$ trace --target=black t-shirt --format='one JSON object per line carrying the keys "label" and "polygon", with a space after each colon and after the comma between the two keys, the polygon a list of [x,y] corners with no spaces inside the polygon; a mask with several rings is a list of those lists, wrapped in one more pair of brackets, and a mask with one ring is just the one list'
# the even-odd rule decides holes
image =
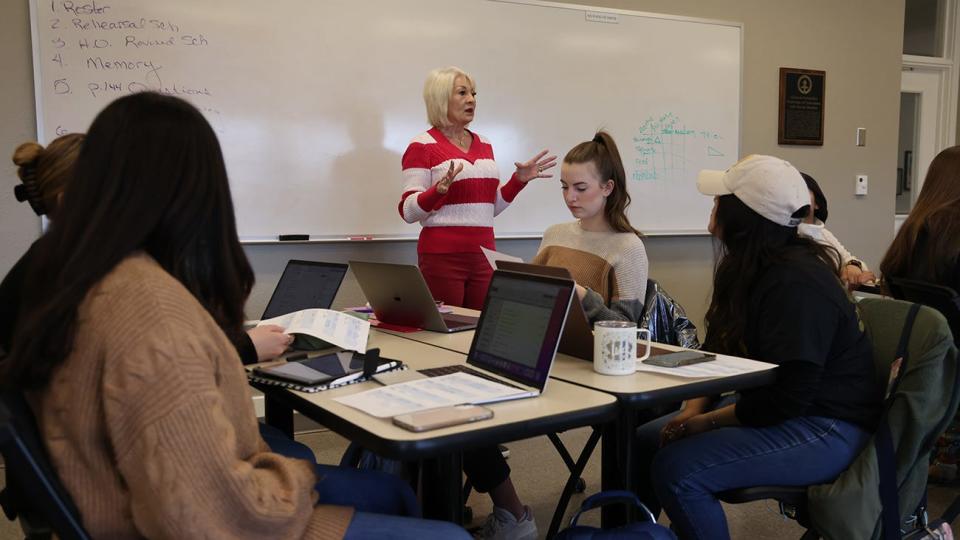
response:
{"label": "black t-shirt", "polygon": [[855,304],[829,269],[815,261],[807,263],[793,261],[773,265],[762,274],[753,289],[748,306],[748,321],[745,343],[749,357],[778,365],[776,382],[769,386],[743,391],[736,405],[736,416],[743,425],[756,426],[772,425],[797,416],[823,416],[852,422],[872,430],[879,417],[883,391],[872,358],[872,348]]}

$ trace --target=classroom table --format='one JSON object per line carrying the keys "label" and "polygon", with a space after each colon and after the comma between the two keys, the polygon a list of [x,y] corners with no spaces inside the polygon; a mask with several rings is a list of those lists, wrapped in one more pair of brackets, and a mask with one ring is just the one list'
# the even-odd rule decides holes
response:
{"label": "classroom table", "polygon": [[[619,404],[616,421],[605,425],[602,435],[601,460],[601,486],[603,490],[614,489],[634,490],[636,465],[635,442],[640,415],[643,411],[693,398],[724,393],[772,383],[775,379],[774,364],[752,361],[754,369],[737,375],[704,379],[691,379],[640,371],[628,376],[611,376],[598,374],[593,369],[592,362],[563,354],[557,354],[550,374],[551,378],[610,394],[616,397]],[[431,345],[445,350],[468,353],[474,332],[468,331],[446,334],[426,331],[408,332],[380,330],[405,339]],[[617,505],[602,508],[603,526],[614,526],[624,522],[629,516]],[[456,314],[479,315],[477,311],[455,308]],[[657,347],[673,350],[682,350],[682,348],[658,343]]]}
{"label": "classroom table", "polygon": [[[590,425],[599,433],[600,427],[616,417],[616,399],[608,394],[558,380],[551,380],[541,396],[486,405],[494,411],[494,417],[489,420],[419,433],[411,432],[395,426],[390,419],[377,418],[337,402],[333,398],[379,387],[378,383],[366,382],[315,393],[298,392],[275,386],[251,383],[266,395],[266,422],[292,434],[292,411],[296,410],[365,448],[387,458],[421,462],[421,494],[426,517],[461,523],[464,502],[461,486],[461,452],[465,449],[533,437]],[[413,369],[419,369],[465,363],[464,354],[375,331],[370,334],[369,348],[380,348],[381,357],[400,359]],[[589,455],[582,456],[584,465]]]}

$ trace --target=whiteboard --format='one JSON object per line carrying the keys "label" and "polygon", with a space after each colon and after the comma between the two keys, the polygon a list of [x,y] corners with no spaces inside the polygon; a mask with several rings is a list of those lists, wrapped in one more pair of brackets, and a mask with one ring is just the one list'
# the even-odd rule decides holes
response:
{"label": "whiteboard", "polygon": [[[504,182],[513,173],[513,162],[526,160],[544,147],[561,156],[602,127],[612,133],[622,153],[633,203],[628,212],[633,225],[648,234],[704,233],[712,201],[695,191],[696,172],[703,168],[725,169],[739,156],[742,52],[742,25],[546,2],[506,2],[486,0],[278,0],[268,3],[249,0],[31,0],[38,132],[42,142],[66,132],[86,130],[94,116],[114,98],[147,88],[187,98],[203,112],[219,136],[228,168],[241,238],[251,241],[274,239],[280,234],[309,234],[314,239],[416,237],[421,226],[403,222],[397,210],[402,185],[400,159],[411,138],[428,128],[422,97],[422,84],[430,69],[454,64],[468,71],[477,82],[477,115],[471,129],[491,140]],[[498,237],[537,236],[551,224],[572,220],[562,200],[557,169],[553,180],[534,181],[494,223]]]}

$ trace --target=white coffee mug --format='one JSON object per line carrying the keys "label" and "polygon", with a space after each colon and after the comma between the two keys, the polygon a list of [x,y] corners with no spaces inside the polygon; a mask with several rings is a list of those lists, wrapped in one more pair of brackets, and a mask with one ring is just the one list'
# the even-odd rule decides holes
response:
{"label": "white coffee mug", "polygon": [[[651,335],[649,330],[642,328],[638,329],[636,323],[625,321],[597,321],[594,326],[594,370],[598,373],[606,375],[627,375],[635,373],[637,362],[649,358],[651,349]],[[646,352],[641,358],[637,358],[637,342],[641,333],[646,333]]]}

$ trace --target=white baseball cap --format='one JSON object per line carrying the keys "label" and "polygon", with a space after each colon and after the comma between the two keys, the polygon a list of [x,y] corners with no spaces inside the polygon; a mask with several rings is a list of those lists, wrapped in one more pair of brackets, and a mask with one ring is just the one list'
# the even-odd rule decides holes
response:
{"label": "white baseball cap", "polygon": [[733,194],[750,208],[765,218],[782,226],[796,227],[803,219],[793,216],[801,207],[810,205],[810,197],[806,184],[798,170],[785,160],[776,157],[763,155],[749,155],[736,163],[725,171],[713,170],[700,170],[697,179],[697,189],[705,195],[716,196]]}

